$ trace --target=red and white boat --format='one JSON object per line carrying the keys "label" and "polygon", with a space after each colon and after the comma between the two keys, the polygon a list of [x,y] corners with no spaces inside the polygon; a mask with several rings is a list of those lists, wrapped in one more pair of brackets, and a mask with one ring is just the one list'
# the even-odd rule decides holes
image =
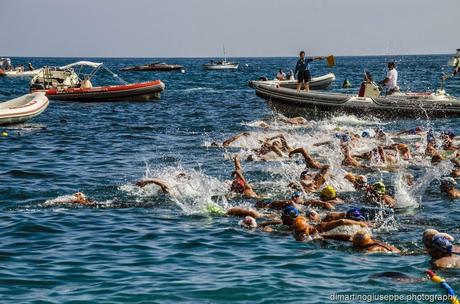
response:
{"label": "red and white boat", "polygon": [[48,98],[42,93],[32,93],[7,101],[0,103],[0,125],[5,125],[10,124],[21,123],[25,121],[41,114],[47,107],[49,103]]}
{"label": "red and white boat", "polygon": [[[165,88],[164,83],[159,80],[155,80],[146,82],[129,84],[120,78],[101,63],[97,63],[85,61],[81,61],[61,67],[46,67],[37,75],[32,80],[30,84],[30,88],[32,92],[45,92],[46,96],[51,100],[74,101],[82,101],[86,102],[97,101],[142,101],[160,98],[160,94]],[[99,86],[93,87],[91,80],[93,77],[102,67],[124,84],[116,85]],[[85,74],[81,73],[83,67],[89,67],[93,68],[92,72]],[[79,73],[75,72],[74,67],[79,67]]]}

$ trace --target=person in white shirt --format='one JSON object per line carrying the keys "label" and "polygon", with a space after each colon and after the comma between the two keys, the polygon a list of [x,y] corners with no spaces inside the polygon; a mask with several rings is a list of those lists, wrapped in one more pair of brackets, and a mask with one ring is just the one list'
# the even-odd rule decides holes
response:
{"label": "person in white shirt", "polygon": [[277,79],[281,81],[281,80],[285,80],[286,79],[286,75],[282,70],[281,68],[276,76]]}
{"label": "person in white shirt", "polygon": [[388,70],[386,78],[380,83],[384,84],[387,91],[387,95],[390,95],[396,92],[399,92],[399,88],[397,85],[398,73],[396,69],[396,65],[395,62],[389,62],[388,65]]}

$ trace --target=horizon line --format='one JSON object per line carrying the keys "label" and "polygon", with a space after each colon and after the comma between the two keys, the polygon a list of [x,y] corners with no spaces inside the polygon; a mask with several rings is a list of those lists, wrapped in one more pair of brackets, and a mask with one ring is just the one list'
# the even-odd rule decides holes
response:
{"label": "horizon line", "polygon": [[[30,56],[0,55],[0,58],[64,58],[105,58],[128,59],[140,59],[147,58],[145,59],[156,58],[162,58],[166,59],[170,58],[175,59],[205,59],[222,58],[218,56],[177,56],[179,57],[171,56],[155,56],[151,57],[139,56],[83,56]],[[373,57],[406,56],[419,56],[442,55],[451,55],[446,53],[419,53],[417,54],[393,54],[389,55],[387,54],[365,55],[336,55],[330,54],[326,56],[332,55],[335,57]],[[288,58],[297,57],[297,55],[293,56],[279,55],[281,56],[227,56],[227,58]],[[313,56],[318,56],[316,55],[310,55]]]}

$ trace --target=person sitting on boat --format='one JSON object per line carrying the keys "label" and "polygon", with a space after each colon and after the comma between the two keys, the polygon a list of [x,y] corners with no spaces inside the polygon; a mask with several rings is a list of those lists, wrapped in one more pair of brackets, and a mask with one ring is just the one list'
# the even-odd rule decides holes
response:
{"label": "person sitting on boat", "polygon": [[28,69],[29,71],[33,71],[34,69],[34,68],[30,62],[28,64]]}
{"label": "person sitting on boat", "polygon": [[24,73],[24,67],[21,63],[17,69],[17,71],[22,73],[23,71]]}
{"label": "person sitting on boat", "polygon": [[316,57],[306,58],[305,56],[305,52],[301,51],[299,54],[300,57],[297,62],[296,65],[294,74],[297,75],[298,84],[297,85],[297,92],[300,92],[300,90],[303,83],[304,85],[305,92],[309,92],[309,84],[311,80],[311,75],[309,69],[309,64],[315,60],[321,60],[324,58],[322,57]]}
{"label": "person sitting on boat", "polygon": [[281,81],[286,80],[286,74],[282,71],[284,70],[280,69],[276,77],[277,79],[277,80]]}
{"label": "person sitting on boat", "polygon": [[89,76],[85,76],[84,80],[80,82],[80,88],[85,89],[89,89],[93,87],[93,86],[89,78]]}
{"label": "person sitting on boat", "polygon": [[396,65],[395,62],[389,62],[388,65],[388,70],[386,78],[380,83],[384,84],[387,91],[387,95],[390,95],[396,92],[399,92],[399,88],[397,85],[398,73],[396,69]]}

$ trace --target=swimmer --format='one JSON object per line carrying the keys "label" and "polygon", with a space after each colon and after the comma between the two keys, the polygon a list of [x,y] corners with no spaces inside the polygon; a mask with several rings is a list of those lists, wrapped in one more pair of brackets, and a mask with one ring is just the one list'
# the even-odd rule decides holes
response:
{"label": "swimmer", "polygon": [[441,183],[440,188],[441,192],[445,193],[449,198],[451,198],[455,199],[460,198],[460,190],[456,188],[457,182],[451,177],[445,177],[441,179]]}
{"label": "swimmer", "polygon": [[165,181],[162,180],[157,178],[152,178],[154,179],[144,179],[137,182],[136,181],[136,186],[142,188],[148,185],[153,184],[154,184],[160,187],[163,192],[163,193],[168,194],[170,193],[170,189],[167,185]]}
{"label": "swimmer", "polygon": [[367,253],[402,253],[399,249],[391,245],[373,239],[369,233],[363,231],[359,231],[353,236],[352,240],[353,248],[361,251],[365,251]]}
{"label": "swimmer", "polygon": [[368,184],[367,183],[368,181],[366,176],[362,175],[355,175],[349,172],[347,172],[344,177],[347,180],[352,183],[354,188],[358,191],[367,189]]}
{"label": "swimmer", "polygon": [[84,205],[91,205],[95,202],[87,198],[85,194],[81,192],[77,192],[72,195],[73,197],[71,201],[68,202],[70,203]]}
{"label": "swimmer", "polygon": [[262,216],[258,212],[247,209],[240,207],[233,207],[229,209],[228,209],[226,213],[226,215],[230,216],[241,217],[246,217],[259,218]]}
{"label": "swimmer", "polygon": [[289,152],[289,157],[290,159],[292,155],[297,154],[301,154],[304,158],[307,167],[315,169],[321,169],[325,166],[319,162],[312,158],[306,149],[306,148],[303,147],[292,150],[293,151]]}
{"label": "swimmer", "polygon": [[443,131],[441,134],[442,144],[442,148],[445,150],[456,150],[460,149],[459,147],[453,145],[453,142],[455,135],[453,132],[454,131]]}
{"label": "swimmer", "polygon": [[393,149],[397,151],[403,159],[407,160],[412,158],[412,156],[408,145],[406,144],[398,143],[400,144],[394,144],[390,146],[385,147],[385,149]]}
{"label": "swimmer", "polygon": [[300,117],[286,118],[280,116],[280,120],[286,123],[294,125],[304,125],[308,123],[308,122],[304,117]]}
{"label": "swimmer", "polygon": [[244,177],[242,167],[238,156],[234,156],[234,169],[235,169],[232,173],[232,177],[234,177],[234,179],[231,186],[231,191],[237,193],[242,194],[243,197],[248,198],[263,198],[256,193],[251,186]]}
{"label": "swimmer", "polygon": [[428,229],[424,231],[422,239],[426,249],[428,253],[432,258],[432,262],[436,267],[441,268],[460,268],[460,256],[458,255],[460,252],[459,247],[453,245],[454,238],[448,234],[444,233],[440,233],[433,229]]}
{"label": "swimmer", "polygon": [[335,209],[335,208],[332,202],[314,199],[307,200],[303,200],[302,196],[300,191],[295,191],[292,195],[290,200],[279,200],[271,202],[257,202],[255,207],[262,208],[276,209],[280,210],[285,208],[288,206],[292,206],[299,210],[300,210],[305,206],[317,207],[330,210]]}
{"label": "swimmer", "polygon": [[340,234],[334,233],[327,233],[332,230],[342,226],[356,226],[361,228],[367,228],[367,225],[365,223],[352,220],[344,219],[326,222],[314,222],[302,216],[298,216],[295,220],[293,225],[294,231],[294,235],[295,239],[300,241],[313,238],[324,238],[337,240],[342,241],[350,241],[352,236],[352,235],[345,233]]}
{"label": "swimmer", "polygon": [[402,131],[396,134],[398,136],[407,134],[410,135],[419,135],[423,133],[423,128],[419,126],[416,127],[411,129],[405,130]]}
{"label": "swimmer", "polygon": [[343,145],[342,148],[342,152],[344,156],[344,158],[342,162],[342,166],[357,167],[368,168],[368,166],[363,164],[354,158],[354,157],[351,152],[349,145]]}
{"label": "swimmer", "polygon": [[314,174],[309,172],[307,169],[302,172],[300,178],[300,183],[303,189],[306,193],[312,192],[317,190],[325,183],[327,178],[329,175],[329,165],[324,165],[319,172],[318,172]]}
{"label": "swimmer", "polygon": [[330,204],[341,204],[345,202],[341,199],[337,197],[337,193],[334,187],[330,185],[327,185],[322,189],[320,193],[320,197],[321,201],[326,202]]}
{"label": "swimmer", "polygon": [[396,203],[395,199],[386,193],[386,188],[384,183],[382,182],[377,182],[370,186],[368,187],[366,193],[366,199],[371,202],[376,203],[382,203],[388,206],[389,207],[393,207]]}

